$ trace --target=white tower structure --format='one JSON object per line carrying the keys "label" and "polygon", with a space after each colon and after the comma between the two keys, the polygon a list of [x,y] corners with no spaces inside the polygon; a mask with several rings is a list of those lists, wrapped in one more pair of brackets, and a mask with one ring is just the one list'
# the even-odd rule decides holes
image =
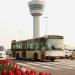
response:
{"label": "white tower structure", "polygon": [[33,16],[33,38],[36,38],[40,36],[40,17],[43,13],[44,8],[45,4],[45,1],[39,0],[32,0],[34,1],[29,1],[28,3],[31,15]]}

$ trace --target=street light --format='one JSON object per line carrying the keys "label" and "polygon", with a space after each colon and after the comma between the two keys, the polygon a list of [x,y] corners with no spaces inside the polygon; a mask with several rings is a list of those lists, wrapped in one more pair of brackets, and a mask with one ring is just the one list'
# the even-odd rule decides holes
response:
{"label": "street light", "polygon": [[46,23],[45,28],[46,26],[45,37],[47,37],[47,21],[48,17],[46,15],[44,18]]}

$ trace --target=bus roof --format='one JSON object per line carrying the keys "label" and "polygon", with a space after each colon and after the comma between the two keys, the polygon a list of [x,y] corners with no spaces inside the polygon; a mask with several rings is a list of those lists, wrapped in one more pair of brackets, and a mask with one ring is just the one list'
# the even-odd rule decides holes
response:
{"label": "bus roof", "polygon": [[33,39],[34,38],[30,39],[17,41],[15,39],[15,42],[20,43],[18,42],[23,42],[35,40],[41,39],[39,40],[47,38],[48,39],[64,39],[64,37],[63,36],[55,35],[47,35],[45,36],[40,37]]}

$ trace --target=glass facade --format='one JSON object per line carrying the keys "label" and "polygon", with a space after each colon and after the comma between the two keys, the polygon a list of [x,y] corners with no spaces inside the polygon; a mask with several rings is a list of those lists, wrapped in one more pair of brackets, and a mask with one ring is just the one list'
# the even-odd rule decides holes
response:
{"label": "glass facade", "polygon": [[44,5],[38,4],[32,4],[31,6],[30,4],[30,9],[33,10],[42,10],[43,6]]}

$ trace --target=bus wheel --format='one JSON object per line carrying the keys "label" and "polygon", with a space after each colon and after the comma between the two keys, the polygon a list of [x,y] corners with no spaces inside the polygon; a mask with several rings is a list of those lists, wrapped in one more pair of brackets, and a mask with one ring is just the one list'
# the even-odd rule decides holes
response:
{"label": "bus wheel", "polygon": [[38,60],[38,53],[34,53],[34,60]]}
{"label": "bus wheel", "polygon": [[51,57],[50,60],[53,61],[55,60],[55,57]]}
{"label": "bus wheel", "polygon": [[19,54],[17,52],[16,57],[16,59],[19,59]]}

